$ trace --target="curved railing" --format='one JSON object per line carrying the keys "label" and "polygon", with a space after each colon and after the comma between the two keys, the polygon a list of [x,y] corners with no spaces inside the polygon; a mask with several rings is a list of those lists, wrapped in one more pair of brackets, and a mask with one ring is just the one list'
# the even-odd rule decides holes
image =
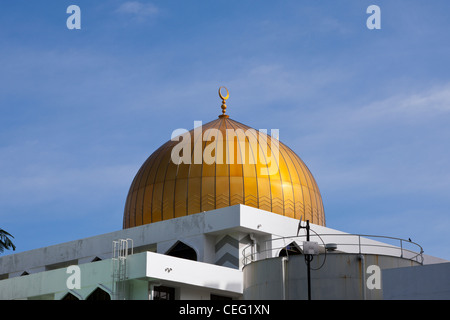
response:
{"label": "curved railing", "polygon": [[[423,264],[423,248],[418,244],[409,240],[386,236],[355,234],[310,234],[310,241],[318,243],[320,253],[340,252],[344,253],[375,254],[399,257],[407,259]],[[303,253],[302,246],[304,241],[306,241],[306,235],[298,235],[300,236],[283,237],[266,240],[258,243],[258,248],[253,243],[243,249],[243,265],[245,266],[251,262],[280,256],[281,251],[288,256],[293,253]],[[381,239],[393,243],[380,242]]]}

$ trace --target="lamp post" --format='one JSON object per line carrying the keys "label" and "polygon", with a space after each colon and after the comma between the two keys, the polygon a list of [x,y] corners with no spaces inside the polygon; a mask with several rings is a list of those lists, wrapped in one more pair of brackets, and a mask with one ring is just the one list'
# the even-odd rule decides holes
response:
{"label": "lamp post", "polygon": [[310,263],[313,258],[313,254],[306,253],[305,247],[305,243],[309,244],[310,240],[310,229],[309,220],[306,220],[306,227],[302,227],[302,218],[300,218],[300,219],[297,231],[297,236],[298,236],[300,229],[305,228],[306,230],[307,241],[305,242],[304,243],[304,251],[305,259],[307,266],[307,284],[308,300],[311,300],[311,281],[310,270],[311,272]]}
{"label": "lamp post", "polygon": [[[310,254],[306,254],[305,257],[307,264],[307,275],[308,293],[308,300],[311,300],[311,277],[310,272],[311,268],[310,267],[310,263],[312,259],[312,255]],[[309,219],[308,221],[307,219],[306,224],[307,242],[311,241],[310,240],[310,232]]]}

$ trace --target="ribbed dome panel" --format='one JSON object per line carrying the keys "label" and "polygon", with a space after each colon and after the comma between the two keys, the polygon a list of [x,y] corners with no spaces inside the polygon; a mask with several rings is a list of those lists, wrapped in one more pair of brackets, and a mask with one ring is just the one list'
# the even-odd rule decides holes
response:
{"label": "ribbed dome panel", "polygon": [[[177,141],[169,141],[156,150],[144,163],[134,178],[127,197],[124,214],[123,227],[127,228],[239,204],[243,204],[297,219],[302,218],[316,224],[325,225],[325,218],[322,200],[316,181],[302,160],[289,148],[281,142],[261,132],[226,117],[223,117],[203,125],[201,131],[193,129],[186,136],[190,137],[189,148],[191,152],[190,163],[173,163],[172,151],[181,142]],[[197,159],[200,151],[201,159]]]}

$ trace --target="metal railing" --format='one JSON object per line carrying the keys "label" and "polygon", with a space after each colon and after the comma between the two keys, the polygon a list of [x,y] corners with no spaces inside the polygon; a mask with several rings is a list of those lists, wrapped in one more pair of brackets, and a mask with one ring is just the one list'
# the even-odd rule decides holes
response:
{"label": "metal railing", "polygon": [[[408,259],[423,264],[423,248],[418,244],[409,240],[394,237],[374,235],[352,234],[316,234],[310,234],[310,241],[317,242],[320,249],[320,253],[331,253],[329,252],[344,253],[374,254],[398,257]],[[243,256],[243,265],[245,266],[251,262],[279,256],[281,251],[284,249],[283,253],[289,257],[289,252],[303,253],[301,246],[306,239],[306,235],[301,235],[297,236],[276,238],[263,241],[258,244],[259,251],[253,243],[244,248],[242,252]],[[380,240],[393,242],[393,244],[382,242]]]}

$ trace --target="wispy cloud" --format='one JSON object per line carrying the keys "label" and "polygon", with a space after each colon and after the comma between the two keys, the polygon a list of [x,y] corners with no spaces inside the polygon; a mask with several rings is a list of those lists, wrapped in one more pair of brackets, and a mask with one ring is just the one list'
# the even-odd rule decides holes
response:
{"label": "wispy cloud", "polygon": [[[41,217],[50,219],[56,215],[65,214],[75,214],[73,211],[81,208],[76,214],[82,215],[88,211],[87,207],[91,206],[93,210],[98,203],[104,203],[110,197],[114,195],[119,198],[118,202],[123,203],[131,180],[136,171],[136,167],[129,165],[120,165],[114,164],[107,166],[84,168],[72,168],[68,167],[54,168],[42,163],[25,165],[21,173],[14,173],[10,175],[3,173],[0,185],[0,217],[4,220],[10,219],[10,208],[20,212],[23,217],[31,217],[35,214],[36,210],[40,211]],[[61,209],[44,211],[42,207],[50,205]],[[65,203],[71,203],[68,207]]]}
{"label": "wispy cloud", "polygon": [[116,11],[117,13],[132,15],[141,20],[146,18],[156,16],[159,12],[159,11],[158,7],[151,3],[145,3],[137,1],[127,1],[119,6],[119,7]]}
{"label": "wispy cloud", "polygon": [[442,115],[450,112],[450,84],[446,84],[438,87],[434,87],[424,91],[411,94],[401,94],[376,101],[357,110],[353,115],[353,121],[363,122],[367,124],[367,122],[376,122],[384,118],[394,119],[399,120],[403,119],[409,121],[413,120],[420,121],[433,117]]}
{"label": "wispy cloud", "polygon": [[438,87],[424,88],[421,92],[410,93],[406,90],[390,97],[385,97],[366,105],[347,107],[339,107],[335,109],[324,109],[314,115],[314,119],[320,119],[322,124],[308,138],[303,140],[310,152],[316,153],[317,162],[322,164],[323,187],[341,189],[343,180],[347,188],[362,188],[370,182],[370,194],[416,194],[420,193],[437,194],[445,194],[450,188],[447,165],[450,154],[447,149],[443,147],[450,137],[445,120],[450,118],[450,83]]}

